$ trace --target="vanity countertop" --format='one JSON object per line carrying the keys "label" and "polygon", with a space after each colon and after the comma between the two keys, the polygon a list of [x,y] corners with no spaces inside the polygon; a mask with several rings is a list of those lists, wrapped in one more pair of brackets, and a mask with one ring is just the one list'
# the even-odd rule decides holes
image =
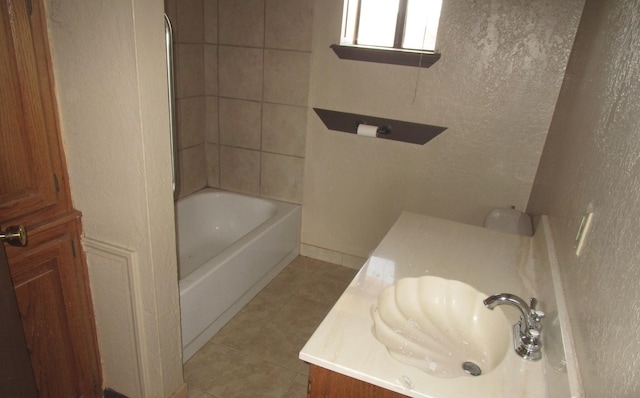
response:
{"label": "vanity countertop", "polygon": [[[413,397],[445,398],[466,396],[483,397],[545,397],[544,359],[533,362],[522,359],[509,347],[505,359],[493,370],[478,377],[439,378],[399,362],[390,356],[385,347],[374,337],[372,311],[376,304],[378,292],[402,278],[429,275],[462,281],[487,294],[512,293],[526,299],[535,296],[533,277],[536,259],[533,238],[503,233],[479,227],[408,212],[404,212],[383,239],[302,350],[299,357],[305,361],[353,378]],[[518,309],[501,307],[510,323],[515,323],[519,317]]]}

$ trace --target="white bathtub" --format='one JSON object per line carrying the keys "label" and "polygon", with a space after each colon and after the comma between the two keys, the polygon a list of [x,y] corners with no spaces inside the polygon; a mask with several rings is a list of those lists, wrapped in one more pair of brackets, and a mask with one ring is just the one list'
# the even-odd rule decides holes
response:
{"label": "white bathtub", "polygon": [[299,254],[301,213],[300,206],[211,189],[206,189],[178,200],[176,208],[179,264],[183,361],[185,362],[197,351],[249,301],[290,262]]}

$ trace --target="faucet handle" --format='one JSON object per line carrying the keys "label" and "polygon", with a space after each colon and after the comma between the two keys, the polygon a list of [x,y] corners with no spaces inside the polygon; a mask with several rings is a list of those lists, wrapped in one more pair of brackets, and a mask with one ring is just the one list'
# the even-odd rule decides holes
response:
{"label": "faucet handle", "polygon": [[538,305],[538,300],[535,298],[531,298],[530,301],[530,308],[531,314],[535,319],[536,321],[540,321],[540,319],[544,318],[545,315],[544,312],[536,309],[537,303]]}

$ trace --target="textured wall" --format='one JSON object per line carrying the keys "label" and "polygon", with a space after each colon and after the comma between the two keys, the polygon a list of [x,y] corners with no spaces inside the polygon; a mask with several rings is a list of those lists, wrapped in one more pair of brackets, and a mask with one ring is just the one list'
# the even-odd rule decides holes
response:
{"label": "textured wall", "polygon": [[[137,260],[133,272],[136,277],[131,287],[112,273],[99,282],[102,294],[94,297],[98,307],[107,307],[123,298],[113,297],[124,291],[131,295],[141,309],[136,324],[142,359],[139,363],[123,363],[123,367],[137,367],[144,377],[145,397],[167,397],[183,385],[180,336],[179,304],[171,180],[162,0],[89,1],[79,0],[50,0],[47,5],[49,29],[60,116],[74,204],[83,214],[84,236],[92,239],[113,244],[133,252]],[[127,339],[115,339],[101,346],[101,355],[113,355],[118,358],[118,351],[133,348],[119,344]],[[113,374],[104,374],[107,385],[115,382]],[[106,335],[99,328],[98,334]]]}
{"label": "textured wall", "polygon": [[583,5],[583,0],[547,1],[483,0],[444,2],[437,45],[442,54],[442,59],[429,69],[339,60],[328,47],[339,40],[343,2],[339,0],[317,0],[315,4],[313,57],[311,83],[311,106],[443,126],[449,129],[425,146],[369,139],[327,130],[314,113],[309,114],[303,210],[303,243],[358,256],[367,256],[402,211],[408,210],[479,225],[492,207],[516,205],[522,211],[526,206]]}
{"label": "textured wall", "polygon": [[[640,397],[640,356],[634,345],[640,340],[640,266],[640,225],[640,165],[638,161],[640,154],[640,10],[635,0],[601,2],[587,0],[567,72],[531,196],[529,208],[531,212],[548,214],[552,225],[574,333],[584,389],[587,397]],[[575,255],[573,243],[583,212],[594,211],[593,223],[580,257]]]}

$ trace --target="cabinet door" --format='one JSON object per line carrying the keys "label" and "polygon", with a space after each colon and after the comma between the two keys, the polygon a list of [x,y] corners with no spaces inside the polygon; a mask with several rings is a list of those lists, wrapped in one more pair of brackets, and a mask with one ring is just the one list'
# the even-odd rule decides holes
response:
{"label": "cabinet door", "polygon": [[88,280],[79,242],[79,213],[72,209],[64,159],[56,114],[49,54],[43,0],[0,0],[0,225],[24,224],[29,231],[29,242],[26,248],[8,247],[7,253],[21,320],[37,387],[40,397],[100,397],[101,379],[93,314],[88,287]]}
{"label": "cabinet door", "polygon": [[51,81],[49,75],[47,42],[43,27],[42,6],[38,3],[25,0],[0,0],[0,105],[0,181],[0,224],[25,224],[29,227],[40,219],[70,209],[66,191],[59,194],[61,184],[66,181],[59,141]]}
{"label": "cabinet door", "polygon": [[100,380],[92,312],[85,281],[85,268],[78,254],[79,243],[75,219],[58,223],[30,231],[29,248],[9,248],[10,267],[20,314],[37,386],[41,397],[96,397],[100,395]]}
{"label": "cabinet door", "polygon": [[33,398],[37,397],[37,391],[19,314],[4,245],[0,241],[0,317],[2,321],[0,325],[0,362],[0,397],[16,397]]}
{"label": "cabinet door", "polygon": [[361,398],[403,398],[407,396],[389,390],[329,370],[316,365],[310,364],[309,374],[308,398],[356,397]]}

